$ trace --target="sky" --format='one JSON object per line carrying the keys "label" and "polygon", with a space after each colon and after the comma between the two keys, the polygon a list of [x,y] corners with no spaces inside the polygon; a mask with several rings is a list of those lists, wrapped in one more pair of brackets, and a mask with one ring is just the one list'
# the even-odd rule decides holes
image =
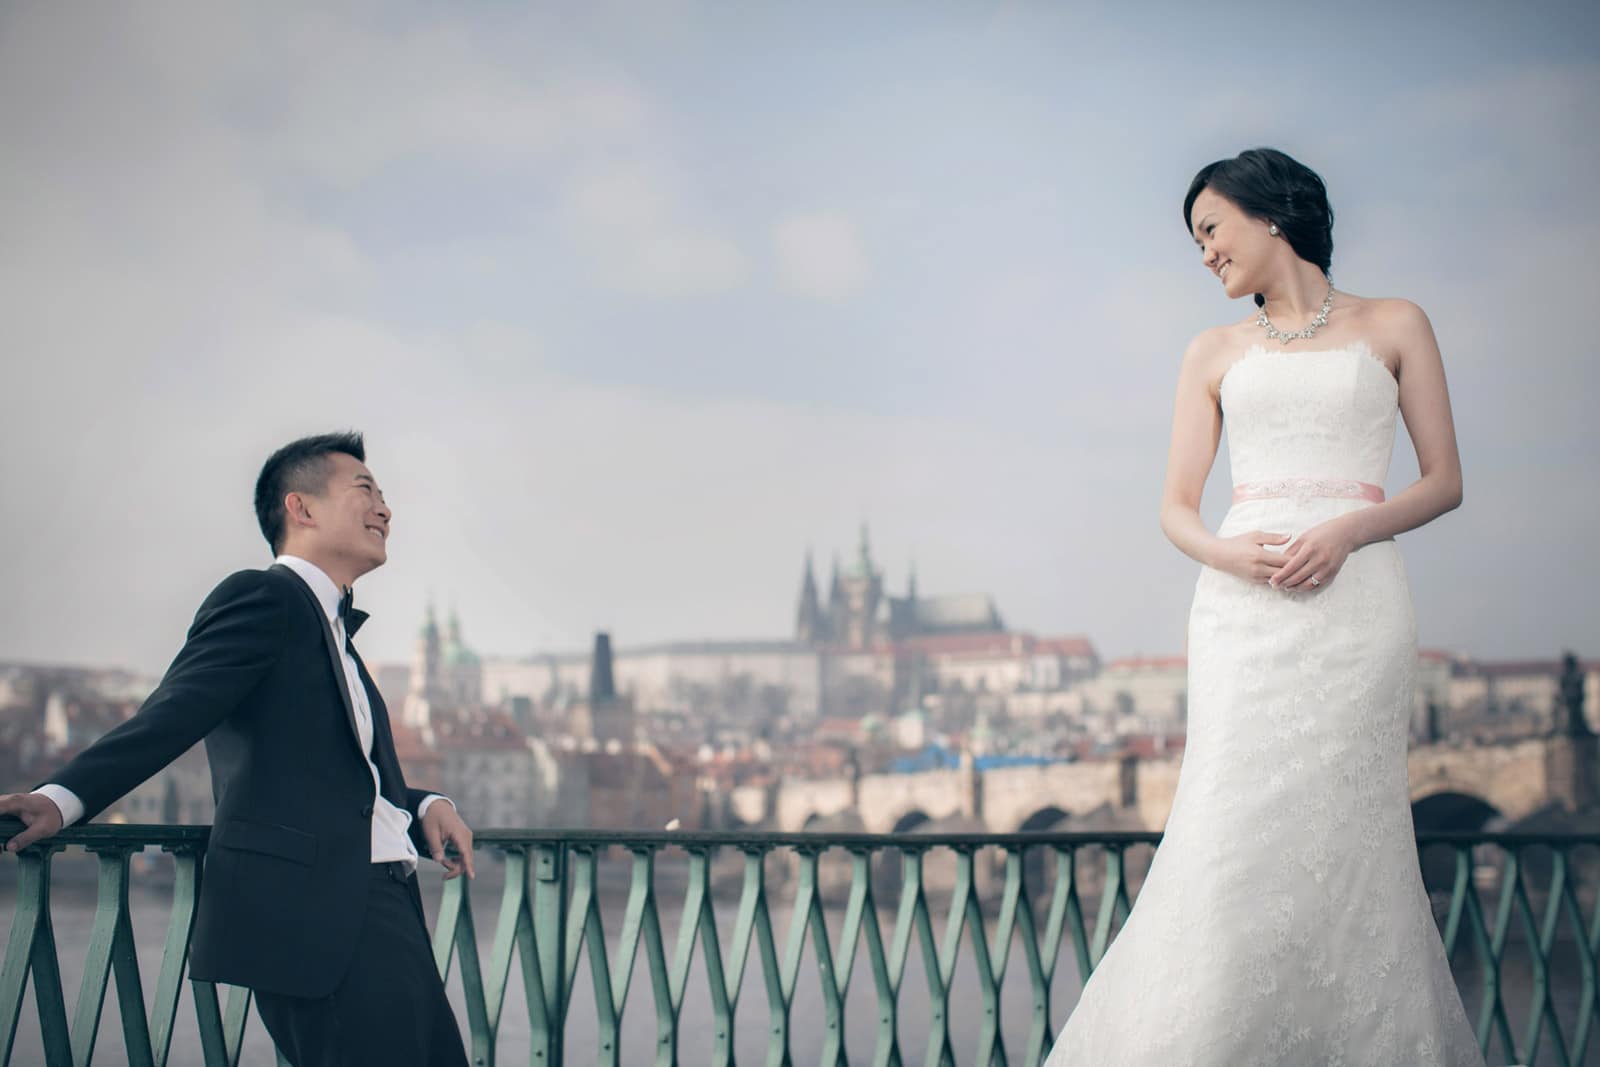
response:
{"label": "sky", "polygon": [[[915,567],[922,594],[989,592],[1012,628],[1089,636],[1104,658],[1180,653],[1197,566],[1163,539],[1157,517],[1176,367],[1193,333],[1245,315],[1204,270],[1182,222],[1182,196],[1199,166],[1259,144],[1285,149],[1324,175],[1336,213],[1333,278],[1347,292],[1414,299],[1432,318],[1449,377],[1466,482],[1463,508],[1402,538],[1423,645],[1489,659],[1600,653],[1594,548],[1600,219],[1600,7],[1590,3],[1471,4],[601,3],[582,4],[3,5],[0,9],[0,658],[162,669],[207,591],[229,571],[271,561],[250,509],[255,473],[273,448],[301,434],[357,427],[395,513],[388,565],[360,582],[368,660],[406,660],[427,602],[458,611],[467,641],[486,656],[584,648],[599,628],[619,644],[789,635],[808,549],[824,582],[834,555],[852,560],[862,522],[893,592]],[[1220,520],[1230,482],[1225,449],[1208,484],[1205,517]],[[1397,492],[1417,475],[1402,431],[1387,486]]]}

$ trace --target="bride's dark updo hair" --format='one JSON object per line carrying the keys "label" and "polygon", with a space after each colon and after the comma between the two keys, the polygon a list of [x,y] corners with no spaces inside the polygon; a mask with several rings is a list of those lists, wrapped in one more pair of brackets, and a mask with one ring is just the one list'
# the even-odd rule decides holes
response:
{"label": "bride's dark updo hair", "polygon": [[[1328,276],[1331,266],[1333,214],[1323,180],[1312,170],[1279,150],[1255,147],[1233,158],[1214,162],[1202,168],[1193,179],[1184,202],[1183,215],[1186,232],[1192,232],[1191,216],[1193,205],[1200,192],[1209,187],[1254,218],[1276,224],[1298,257],[1317,266]],[[1256,293],[1256,304],[1261,305],[1264,298]]]}

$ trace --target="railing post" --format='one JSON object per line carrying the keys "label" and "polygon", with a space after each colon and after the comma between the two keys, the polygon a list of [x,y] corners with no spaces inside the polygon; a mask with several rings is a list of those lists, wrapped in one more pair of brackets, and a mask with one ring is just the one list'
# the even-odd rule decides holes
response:
{"label": "railing post", "polygon": [[[630,885],[611,978],[611,1000],[619,1016],[623,1012],[632,982],[640,941],[644,942],[652,995],[655,1003],[657,1022],[655,1062],[676,1063],[676,1014],[662,945],[660,923],[654,892],[654,871],[655,845],[630,846]],[[613,1062],[621,1063],[620,1044],[614,1051]]]}
{"label": "railing post", "polygon": [[10,1063],[24,995],[30,973],[34,977],[35,995],[46,1061],[49,1067],[71,1063],[70,1031],[65,1010],[49,905],[51,856],[63,846],[51,843],[29,847],[17,855],[19,869],[16,910],[0,975],[0,1065]]}
{"label": "railing post", "polygon": [[821,1062],[827,1067],[843,1067],[846,1063],[844,1029],[845,996],[847,992],[848,974],[841,980],[829,939],[823,904],[818,862],[822,848],[808,851],[805,861],[811,883],[811,891],[807,924],[810,930],[821,987],[825,1035]]}
{"label": "railing post", "polygon": [[792,1064],[790,1031],[791,1011],[813,903],[817,890],[816,875],[818,848],[809,844],[796,847],[799,871],[781,970],[777,973],[779,999],[771,1005],[767,1064],[788,1067]]}
{"label": "railing post", "polygon": [[566,887],[566,847],[563,841],[540,841],[532,847],[535,880],[534,895],[534,940],[544,988],[545,1014],[542,1027],[534,1027],[532,1035],[532,1063],[554,1066],[564,1064],[564,1033],[567,999],[565,967]]}
{"label": "railing post", "polygon": [[947,986],[953,983],[963,924],[970,940],[984,1015],[979,1028],[977,1062],[988,1067],[991,1063],[1008,1064],[1001,1028],[1001,1010],[1000,987],[1009,952],[1010,924],[1014,917],[1002,915],[996,927],[996,942],[992,948],[987,937],[977,882],[977,855],[974,846],[956,847],[958,867],[955,889],[951,899],[948,926],[947,958],[942,967]]}
{"label": "railing post", "polygon": [[150,1017],[151,1048],[155,1063],[164,1065],[168,1059],[179,1000],[182,992],[202,872],[203,846],[190,842],[163,845],[163,850],[173,856],[175,865],[172,907]]}
{"label": "railing post", "polygon": [[566,925],[566,951],[562,976],[567,992],[571,994],[580,955],[587,947],[589,958],[589,968],[596,1009],[597,1039],[597,1067],[620,1067],[620,1027],[622,1006],[613,992],[608,954],[598,896],[598,848],[588,843],[577,843],[570,847],[568,854],[574,873],[574,881]]}
{"label": "railing post", "polygon": [[[471,903],[470,879],[458,877],[443,883],[433,938],[435,964],[442,981],[447,981],[452,957],[458,957],[468,1026],[466,1045],[470,1051],[473,1067],[495,1067],[495,1028],[490,1019]],[[508,863],[508,880],[513,867]]]}
{"label": "railing post", "polygon": [[1112,927],[1118,918],[1124,918],[1131,908],[1128,904],[1124,882],[1125,874],[1124,846],[1117,842],[1107,846],[1105,852],[1105,880],[1097,915],[1091,953],[1093,966],[1098,966],[1103,958],[1112,938]]}
{"label": "railing post", "polygon": [[115,978],[124,1037],[124,1051],[130,1064],[143,1066],[151,1063],[151,1045],[128,907],[129,858],[143,845],[124,843],[89,846],[100,862],[95,919],[72,1026],[74,1063],[86,1067],[92,1061],[107,985]]}
{"label": "railing post", "polygon": [[728,993],[728,1027],[718,1037],[713,1059],[714,1067],[724,1067],[733,1063],[734,1031],[737,1006],[749,958],[749,949],[752,937],[756,938],[758,952],[771,1006],[776,982],[776,959],[765,889],[765,862],[770,850],[766,845],[746,842],[742,846],[744,874],[733,931],[725,976]]}
{"label": "railing post", "polygon": [[[194,996],[203,1054],[207,1067],[233,1067],[238,1063],[242,1047],[244,1029],[248,1023],[249,1011],[253,998],[250,989],[229,986],[225,1008],[221,1004],[216,983],[191,978],[190,984]],[[280,1053],[278,1063],[284,1062]]]}
{"label": "railing post", "polygon": [[701,846],[688,846],[689,875],[667,990],[667,1005],[671,1014],[661,1020],[671,1026],[658,1045],[657,1064],[678,1064],[681,1011],[687,994],[697,940],[703,950],[713,1027],[712,1064],[731,1063],[732,1006],[736,1000],[729,997],[711,898],[710,865],[715,849]]}

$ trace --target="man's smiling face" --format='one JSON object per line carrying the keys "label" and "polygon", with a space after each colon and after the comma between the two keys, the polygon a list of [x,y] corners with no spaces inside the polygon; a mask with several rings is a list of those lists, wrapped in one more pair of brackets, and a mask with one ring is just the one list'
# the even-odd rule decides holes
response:
{"label": "man's smiling face", "polygon": [[344,562],[356,574],[367,573],[386,562],[387,542],[392,514],[373,475],[364,463],[345,453],[332,453],[327,458],[331,469],[324,491],[315,499],[316,533],[320,550]]}

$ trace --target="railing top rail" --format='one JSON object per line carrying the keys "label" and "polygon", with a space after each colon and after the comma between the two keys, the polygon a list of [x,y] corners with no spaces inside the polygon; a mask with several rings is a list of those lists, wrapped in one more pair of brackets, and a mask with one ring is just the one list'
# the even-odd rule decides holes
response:
{"label": "railing top rail", "polygon": [[[77,845],[99,845],[128,844],[140,842],[164,846],[189,845],[204,846],[208,840],[211,826],[202,824],[190,825],[168,824],[91,824],[69,827],[57,833],[50,840],[57,843]],[[7,816],[0,816],[0,844],[7,842],[24,828],[21,821]]]}
{"label": "railing top rail", "polygon": [[[1158,844],[1162,835],[1153,831],[988,832],[879,834],[851,832],[829,833],[746,831],[634,831],[580,828],[546,829],[489,828],[474,832],[476,844],[494,846],[532,846],[552,844],[632,848],[655,847],[744,847],[857,848],[902,847],[908,844],[965,848],[1043,845],[1063,846]],[[84,846],[141,843],[160,846],[205,845],[211,828],[206,825],[131,824],[94,824],[66,829],[53,838],[57,843]],[[1426,832],[1416,835],[1419,845],[1491,844],[1511,848],[1539,846],[1559,847],[1600,846],[1600,831],[1557,833]],[[23,828],[19,820],[0,816],[0,844],[8,840]]]}

